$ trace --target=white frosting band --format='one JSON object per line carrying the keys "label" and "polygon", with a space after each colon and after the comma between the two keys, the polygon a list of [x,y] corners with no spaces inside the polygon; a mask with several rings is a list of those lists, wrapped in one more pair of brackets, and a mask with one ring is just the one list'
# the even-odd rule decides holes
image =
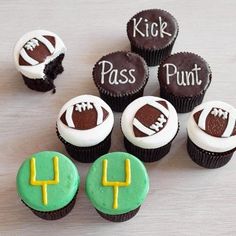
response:
{"label": "white frosting band", "polygon": [[[29,32],[22,36],[16,44],[14,50],[14,59],[17,70],[25,76],[32,79],[42,79],[45,77],[44,70],[46,65],[52,61],[61,54],[63,54],[66,52],[66,48],[63,42],[60,37],[59,37],[55,34],[49,31],[43,30],[36,30]],[[47,46],[50,52],[53,53],[50,57],[49,55],[44,62],[40,63],[33,59],[28,56],[23,47],[29,40],[33,39],[34,37]],[[46,38],[42,37],[43,35],[52,36],[56,37],[55,38],[55,49],[52,45]],[[31,66],[19,65],[19,55],[21,55],[25,61],[26,61],[33,66]]]}
{"label": "white frosting band", "polygon": [[[137,99],[127,106],[122,115],[121,120],[121,125],[122,131],[124,135],[130,142],[136,146],[147,149],[153,149],[161,147],[169,143],[173,139],[176,134],[178,130],[178,118],[177,113],[175,109],[169,102],[164,99],[158,97],[150,96],[145,96]],[[142,107],[147,104],[158,104],[154,101],[165,101],[168,106],[168,110],[166,109],[165,113],[168,113],[168,120],[164,128],[160,131],[150,136],[142,137],[136,137],[133,130],[133,122],[136,112]]]}
{"label": "white frosting band", "polygon": [[198,111],[206,109],[208,111],[212,110],[211,109],[216,107],[224,110],[228,112],[229,114],[229,122],[225,131],[223,135],[221,136],[228,135],[229,135],[229,129],[231,129],[231,133],[235,124],[236,114],[236,109],[230,105],[226,103],[218,101],[211,101],[202,104],[196,107],[191,114],[191,115],[188,121],[187,129],[188,135],[192,142],[199,147],[205,150],[212,152],[217,152],[219,153],[229,151],[235,148],[236,146],[236,135],[229,137],[215,137],[208,134],[201,129],[196,123],[193,116]]}
{"label": "white frosting band", "polygon": [[[83,147],[88,147],[96,145],[103,141],[110,133],[112,130],[114,123],[114,117],[113,113],[111,109],[101,98],[91,95],[81,95],[70,100],[63,106],[59,113],[59,115],[57,121],[57,125],[58,131],[62,138],[67,141],[67,142],[76,146]],[[71,128],[67,126],[62,122],[60,118],[65,111],[69,108],[78,103],[88,103],[86,102],[91,102],[95,104],[98,106],[103,107],[108,113],[108,115],[104,121],[94,128],[86,130],[79,130]],[[98,117],[99,122],[101,122],[101,118]],[[67,121],[68,123],[68,118]]]}

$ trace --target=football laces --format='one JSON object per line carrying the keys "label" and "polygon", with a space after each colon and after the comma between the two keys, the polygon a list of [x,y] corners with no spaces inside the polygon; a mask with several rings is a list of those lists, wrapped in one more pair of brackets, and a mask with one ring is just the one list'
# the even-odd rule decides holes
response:
{"label": "football laces", "polygon": [[218,116],[219,117],[225,120],[226,119],[228,118],[228,112],[227,111],[223,111],[222,109],[213,108],[213,111],[210,113],[216,117]]}
{"label": "football laces", "polygon": [[87,110],[93,109],[93,107],[92,103],[88,102],[83,102],[81,103],[75,104],[76,107],[75,108],[76,111],[81,112]]}
{"label": "football laces", "polygon": [[29,40],[25,45],[24,47],[28,50],[29,50],[33,51],[36,46],[39,46],[39,41],[38,40],[33,38],[34,39]]}

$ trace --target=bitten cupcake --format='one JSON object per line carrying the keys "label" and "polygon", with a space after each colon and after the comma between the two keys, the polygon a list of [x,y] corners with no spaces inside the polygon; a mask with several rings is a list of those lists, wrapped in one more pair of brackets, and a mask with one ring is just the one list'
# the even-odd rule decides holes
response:
{"label": "bitten cupcake", "polygon": [[172,55],[162,62],[159,68],[158,73],[158,78],[160,85],[160,96],[166,99],[173,104],[176,109],[178,113],[190,112],[193,108],[201,103],[208,88],[211,82],[212,74],[209,66],[205,60],[199,56],[193,53],[187,52],[180,52]]}
{"label": "bitten cupcake", "polygon": [[96,160],[91,167],[87,175],[86,182],[86,193],[92,204],[98,213],[104,218],[110,221],[117,222],[126,221],[136,215],[139,210],[141,205],[145,199],[149,190],[149,180],[147,172],[143,164],[135,157],[127,153],[121,152],[114,152],[105,155]]}
{"label": "bitten cupcake", "polygon": [[148,10],[145,10],[138,13],[131,18],[127,24],[127,33],[131,46],[131,50],[136,53],[143,57],[149,66],[156,66],[171,53],[174,44],[178,34],[178,24],[175,18],[169,13],[163,10],[157,9],[152,9]]}
{"label": "bitten cupcake", "polygon": [[127,151],[137,157],[141,160],[145,162],[153,162],[159,160],[166,155],[169,151],[173,140],[177,134],[179,127],[177,114],[175,108],[167,101],[161,98],[152,96],[145,96],[134,101],[125,109],[122,115],[121,121],[121,125],[122,131],[124,135],[124,144]]}
{"label": "bitten cupcake", "polygon": [[230,105],[226,103],[218,101],[210,101],[202,104],[196,107],[193,111],[189,119],[187,127],[188,138],[187,145],[187,149],[190,156],[193,161],[199,165],[206,168],[218,168],[223,166],[230,161],[232,156],[236,150],[236,109]]}
{"label": "bitten cupcake", "polygon": [[22,201],[34,214],[43,219],[52,220],[60,219],[69,213],[73,208],[76,200],[76,196],[79,189],[80,179],[77,169],[70,159],[60,153],[52,151],[44,151],[32,155],[24,161],[19,170],[17,176],[17,191]]}
{"label": "bitten cupcake", "polygon": [[45,30],[36,30],[27,33],[22,36],[16,44],[14,50],[14,59],[17,70],[21,73],[24,81],[27,86],[31,89],[39,91],[44,92],[51,90],[55,92],[55,88],[54,81],[56,79],[57,75],[63,72],[62,62],[66,49],[64,44],[60,37],[53,33]]}
{"label": "bitten cupcake", "polygon": [[70,156],[76,160],[82,162],[93,162],[95,159],[109,151],[111,143],[111,133],[113,128],[114,120],[114,116],[110,108],[103,100],[98,97],[90,95],[81,95],[70,100],[63,106],[59,113],[57,121],[57,134],[59,138],[65,146],[66,149]]}
{"label": "bitten cupcake", "polygon": [[120,112],[123,111],[128,104],[137,98],[143,95],[144,88],[147,82],[148,78],[148,68],[144,60],[139,55],[129,52],[115,52],[102,57],[95,65],[93,71],[93,78],[96,85],[99,91],[101,98],[108,103],[112,110]]}

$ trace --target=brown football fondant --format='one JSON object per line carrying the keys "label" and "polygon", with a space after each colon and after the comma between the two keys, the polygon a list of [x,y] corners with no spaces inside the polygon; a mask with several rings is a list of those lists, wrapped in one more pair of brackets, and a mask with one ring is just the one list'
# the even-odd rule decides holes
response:
{"label": "brown football fondant", "polygon": [[[73,110],[72,115],[71,117],[73,121],[74,127],[70,127],[72,128],[80,130],[85,130],[93,128],[97,126],[97,122],[98,116],[97,110],[93,107],[95,106],[91,104],[88,104],[92,107],[90,108],[85,104],[84,108],[81,108],[81,110],[78,110],[77,105],[81,106],[84,104],[77,104],[73,106]],[[68,124],[66,118],[66,114],[67,110],[62,114],[61,118],[60,118],[63,123],[68,126]],[[107,118],[108,114],[108,112],[103,108],[101,108],[103,113],[103,121]]]}
{"label": "brown football fondant", "polygon": [[[134,118],[136,119],[140,122],[146,127],[151,129],[155,131],[156,133],[162,130],[165,126],[167,122],[168,118],[159,110],[150,105],[146,104],[137,111]],[[145,134],[134,126],[133,127],[134,133],[136,137],[144,137],[148,135],[146,134]],[[156,126],[155,125],[156,122],[160,123],[160,121],[157,119],[160,119],[161,116],[163,116],[165,120],[165,122],[161,122],[161,125],[158,130],[158,131],[153,128],[152,126]],[[157,103],[159,103],[168,109],[168,107],[165,101],[160,101]]]}

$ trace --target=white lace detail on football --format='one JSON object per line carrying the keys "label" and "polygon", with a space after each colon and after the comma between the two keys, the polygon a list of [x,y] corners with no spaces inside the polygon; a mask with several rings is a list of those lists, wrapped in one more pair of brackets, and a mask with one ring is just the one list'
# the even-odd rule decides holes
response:
{"label": "white lace detail on football", "polygon": [[163,128],[165,122],[166,124],[167,120],[167,118],[166,120],[163,114],[161,114],[159,118],[157,120],[157,122],[156,122],[150,126],[150,128],[158,132],[160,128]]}
{"label": "white lace detail on football", "polygon": [[81,112],[87,110],[93,109],[93,105],[89,102],[82,102],[84,103],[75,104],[76,108],[75,109],[76,111]]}
{"label": "white lace detail on football", "polygon": [[34,39],[29,40],[25,45],[24,47],[28,50],[33,51],[33,49],[37,46],[39,46],[39,41],[38,40],[33,38]]}
{"label": "white lace detail on football", "polygon": [[217,116],[221,118],[221,116],[223,120],[224,118],[224,120],[228,118],[228,112],[227,111],[223,111],[222,109],[213,108],[213,111],[210,113],[216,117],[217,117]]}

